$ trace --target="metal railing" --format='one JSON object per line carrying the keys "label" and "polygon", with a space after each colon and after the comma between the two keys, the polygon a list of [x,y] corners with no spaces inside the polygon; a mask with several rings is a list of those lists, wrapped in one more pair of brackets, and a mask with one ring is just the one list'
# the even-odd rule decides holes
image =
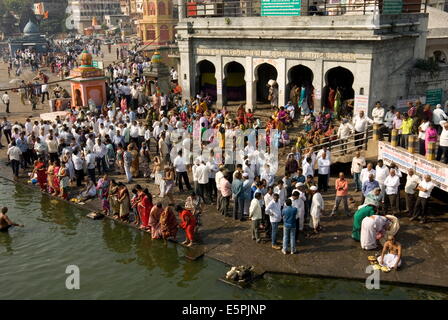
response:
{"label": "metal railing", "polygon": [[[319,150],[326,146],[332,153],[332,156],[337,156],[341,155],[348,154],[361,148],[367,151],[368,142],[373,136],[373,127],[369,126],[364,133],[357,133],[347,138],[341,139],[336,139],[332,140],[332,138],[337,138],[337,135],[332,135],[325,138],[330,140],[323,143],[313,146],[313,150]],[[361,138],[357,138],[358,135]]]}
{"label": "metal railing", "polygon": [[384,0],[347,0],[347,3],[343,3],[339,0],[307,0],[273,1],[268,3],[261,0],[201,0],[197,1],[188,1],[183,4],[184,16],[189,18],[204,17],[245,17],[268,16],[314,16],[359,15],[365,15],[377,13],[384,14],[417,13],[426,12],[427,0],[414,0],[390,1],[385,3]]}

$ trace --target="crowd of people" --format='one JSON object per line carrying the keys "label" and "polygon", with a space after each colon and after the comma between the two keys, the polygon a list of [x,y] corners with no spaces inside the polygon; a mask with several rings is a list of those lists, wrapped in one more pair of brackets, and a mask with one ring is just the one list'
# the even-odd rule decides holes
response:
{"label": "crowd of people", "polygon": [[[399,227],[401,173],[393,163],[388,168],[380,158],[377,164],[367,163],[358,149],[353,159],[351,170],[355,189],[351,196],[349,191],[350,181],[341,171],[330,189],[331,151],[323,143],[337,139],[343,142],[354,136],[356,147],[361,144],[368,127],[373,124],[380,124],[380,134],[390,133],[390,129],[400,130],[401,137],[410,134],[406,121],[398,122],[400,116],[392,109],[387,114],[379,102],[375,105],[371,119],[361,111],[351,119],[342,117],[340,123],[331,112],[312,113],[291,102],[284,106],[272,106],[272,116],[264,123],[251,109],[241,105],[234,112],[227,108],[215,109],[211,96],[201,93],[190,99],[182,101],[181,91],[173,72],[170,92],[162,92],[158,86],[148,83],[141,71],[150,65],[150,60],[135,52],[125,60],[110,65],[106,70],[109,79],[107,104],[100,106],[89,105],[70,109],[65,117],[57,117],[52,121],[26,119],[24,123],[11,123],[5,117],[0,125],[8,145],[8,156],[15,177],[19,176],[20,168],[26,170],[31,166],[30,180],[39,185],[42,191],[77,202],[84,202],[97,196],[101,201],[103,213],[133,223],[156,239],[176,238],[179,227],[185,229],[187,245],[191,246],[195,241],[204,211],[203,206],[213,204],[222,216],[244,221],[251,220],[252,239],[258,243],[268,240],[273,248],[284,253],[296,253],[296,242],[300,233],[305,233],[309,237],[323,231],[321,218],[327,211],[331,217],[336,216],[342,201],[345,215],[351,217],[354,211],[352,236],[365,250],[376,249],[379,238],[388,238],[387,252],[382,255],[386,264],[397,266],[399,261],[388,256],[389,252],[401,252],[394,240]],[[413,172],[408,173],[405,188],[407,210],[414,220],[418,218],[426,223],[428,200],[434,186],[429,175],[420,181]],[[417,102],[406,114],[417,122],[418,132],[431,136],[431,123],[423,130],[422,125],[428,112],[412,114],[411,109],[424,110]],[[440,120],[433,127],[441,132],[440,147],[444,147],[442,140],[448,129],[439,106],[430,116]],[[279,159],[271,151],[278,148],[288,150],[282,171],[279,166]],[[334,192],[335,200],[331,210],[326,209],[322,193]],[[175,205],[173,194],[176,186],[181,194],[190,193],[182,205]],[[157,187],[157,196],[150,193],[149,189],[135,182],[135,178],[143,178],[144,182]],[[362,201],[357,210],[349,210],[353,201],[353,193],[361,193]],[[290,135],[293,128],[299,126],[301,130],[296,141]],[[283,247],[279,246],[279,227],[283,223]],[[253,129],[246,137],[238,133],[248,129]],[[268,148],[263,151],[256,147],[264,142]],[[194,153],[194,143],[199,145],[200,155]],[[266,136],[258,136],[259,129],[266,129]],[[446,149],[442,149],[441,153],[446,162]],[[225,161],[235,155],[238,161]],[[169,200],[169,205],[162,205],[165,198]],[[232,141],[230,150],[226,141]]]}

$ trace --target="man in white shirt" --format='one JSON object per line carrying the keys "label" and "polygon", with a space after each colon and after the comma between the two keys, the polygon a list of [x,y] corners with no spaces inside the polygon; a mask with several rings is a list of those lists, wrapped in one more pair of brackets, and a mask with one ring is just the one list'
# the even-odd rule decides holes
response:
{"label": "man in white shirt", "polygon": [[[292,202],[292,206],[296,208],[297,208],[296,224],[299,231],[303,231],[304,226],[305,206],[306,197],[303,191],[294,191],[291,197],[290,198]],[[298,187],[304,191],[304,186]]]}
{"label": "man in white shirt", "polygon": [[9,109],[10,103],[10,98],[8,94],[8,92],[5,92],[2,96],[2,100],[6,107],[6,111],[4,112],[9,113],[10,113]]}
{"label": "man in white shirt", "polygon": [[182,150],[179,150],[177,155],[173,162],[173,165],[175,169],[176,175],[176,180],[178,184],[179,188],[179,189],[182,193],[184,191],[183,186],[184,182],[188,190],[189,191],[193,190],[190,184],[186,165],[186,160],[183,156],[183,154]]}
{"label": "man in white shirt", "polygon": [[425,141],[426,131],[428,128],[430,123],[429,120],[430,119],[424,118],[418,128],[419,149],[419,153],[422,155],[424,155],[426,154],[425,145]]}
{"label": "man in white shirt", "polygon": [[309,175],[314,177],[314,170],[312,166],[311,165],[312,159],[309,157],[308,157],[304,160],[306,161],[302,164],[303,174],[306,177],[310,176]]}
{"label": "man in white shirt", "polygon": [[391,142],[391,131],[393,128],[393,121],[395,117],[395,108],[396,107],[392,106],[388,109],[390,110],[385,114],[384,120],[385,132],[387,129],[389,142]]}
{"label": "man in white shirt", "polygon": [[17,179],[19,175],[19,170],[22,153],[19,147],[16,146],[16,142],[14,139],[11,143],[9,148],[7,152],[7,156],[8,156],[10,161],[13,173],[15,179]]}
{"label": "man in white shirt", "polygon": [[390,173],[389,174],[384,181],[385,191],[388,200],[388,204],[386,201],[386,205],[385,210],[387,212],[390,206],[393,215],[397,214],[399,211],[399,199],[398,195],[399,191],[400,180],[398,176],[395,172],[395,169],[390,169]]}
{"label": "man in white shirt", "polygon": [[448,117],[444,111],[441,107],[441,104],[437,104],[436,107],[436,108],[433,112],[433,118],[432,120],[437,130],[439,135],[441,134],[442,130],[441,120],[442,121],[447,121],[448,119]]}
{"label": "man in white shirt", "polygon": [[378,162],[377,166],[375,168],[375,180],[378,181],[379,184],[382,192],[383,197],[385,192],[385,187],[384,183],[386,179],[389,175],[389,168],[386,166],[384,164],[382,159],[379,159]]}
{"label": "man in white shirt", "polygon": [[84,179],[84,168],[83,170],[84,163],[84,159],[82,159],[82,157],[79,151],[80,150],[75,149],[74,153],[73,151],[72,159],[74,167],[77,185],[79,187],[81,187]]}
{"label": "man in white shirt", "polygon": [[54,135],[49,135],[46,141],[47,149],[49,154],[50,160],[51,161],[53,162],[57,160],[58,158],[58,144],[57,140],[52,136]]}
{"label": "man in white shirt", "polygon": [[371,119],[366,116],[365,117],[364,111],[360,111],[358,116],[357,114],[353,119],[353,124],[355,132],[355,137],[354,135],[355,142],[355,146],[363,145],[364,141],[364,136],[369,124],[372,124],[373,122]]}
{"label": "man in white shirt", "polygon": [[346,143],[349,137],[354,133],[354,129],[352,125],[348,120],[349,119],[343,119],[342,122],[339,127],[337,134],[337,136],[340,141],[340,143],[342,143],[341,148],[342,150],[345,155],[347,147]]}
{"label": "man in white shirt", "polygon": [[106,147],[102,142],[100,138],[97,138],[96,143],[94,146],[93,151],[95,154],[96,160],[96,164],[99,174],[100,175],[104,173],[106,173],[108,167],[105,158],[107,152],[107,148]]}
{"label": "man in white shirt", "polygon": [[378,125],[379,126],[378,130],[380,134],[380,140],[382,140],[382,135],[384,131],[384,123],[385,109],[382,107],[380,102],[378,100],[375,105],[375,108],[373,108],[372,113],[373,123]]}
{"label": "man in white shirt", "polygon": [[448,121],[441,121],[440,124],[442,126],[442,130],[440,135],[439,146],[437,154],[437,161],[441,161],[446,164],[448,163]]}
{"label": "man in white shirt", "polygon": [[273,199],[267,206],[265,212],[269,216],[271,225],[271,244],[273,249],[279,250],[282,248],[281,247],[277,245],[277,241],[276,241],[278,229],[278,226],[281,221],[281,206],[279,202],[279,195],[274,193],[273,198]]}
{"label": "man in white shirt", "polygon": [[92,182],[95,183],[96,183],[95,167],[96,167],[96,156],[94,152],[92,151],[87,151],[86,159],[86,163],[88,175]]}
{"label": "man in white shirt", "polygon": [[410,220],[412,221],[420,217],[420,223],[426,223],[427,219],[427,212],[428,202],[432,191],[435,185],[431,180],[432,180],[430,175],[425,175],[423,181],[421,181],[417,187],[418,192],[419,191],[417,200],[415,206],[413,216]]}
{"label": "man in white shirt", "polygon": [[327,159],[327,154],[325,153],[324,152],[320,158],[319,157],[317,162],[318,164],[318,186],[319,190],[326,192],[328,189],[328,181],[330,169],[331,164],[329,159]]}
{"label": "man in white shirt", "polygon": [[225,168],[225,166],[220,164],[219,169],[215,176],[215,182],[217,190],[217,202],[216,206],[218,211],[221,212],[221,204],[222,194],[220,188],[221,180],[224,176]]}
{"label": "man in white shirt", "polygon": [[351,172],[353,176],[355,184],[355,192],[357,192],[361,191],[362,187],[360,176],[362,170],[366,164],[365,158],[361,156],[361,152],[359,150],[355,152],[355,157],[352,159]]}
{"label": "man in white shirt", "polygon": [[199,194],[203,199],[205,204],[209,203],[208,199],[212,198],[211,197],[210,190],[208,187],[209,181],[210,169],[203,160],[201,163],[197,169],[198,184],[199,190]]}
{"label": "man in white shirt", "polygon": [[405,186],[406,208],[408,214],[412,216],[416,201],[417,196],[416,191],[416,189],[418,185],[421,181],[419,177],[420,176],[417,176],[412,168],[408,169],[408,173]]}
{"label": "man in white shirt", "polygon": [[360,175],[361,184],[362,184],[366,181],[369,180],[369,176],[371,173],[375,177],[376,172],[373,168],[373,166],[371,162],[367,163],[367,167],[362,169]]}
{"label": "man in white shirt", "polygon": [[249,210],[249,217],[252,221],[252,225],[251,229],[252,233],[252,240],[256,240],[257,244],[261,242],[261,240],[259,232],[259,228],[262,218],[262,210],[260,205],[260,201],[262,197],[261,193],[256,193],[250,203]]}

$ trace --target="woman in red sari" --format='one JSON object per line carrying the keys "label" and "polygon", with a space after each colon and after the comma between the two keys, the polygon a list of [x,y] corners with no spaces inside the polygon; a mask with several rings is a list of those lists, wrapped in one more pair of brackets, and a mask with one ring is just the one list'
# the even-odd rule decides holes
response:
{"label": "woman in red sari", "polygon": [[40,158],[34,162],[34,167],[33,174],[34,172],[37,176],[37,180],[42,192],[44,192],[46,191],[47,183],[47,174],[45,164],[42,158]]}
{"label": "woman in red sari", "polygon": [[153,206],[150,212],[149,219],[149,224],[151,231],[151,235],[152,239],[160,239],[162,236],[160,221],[160,218],[163,211],[162,203],[158,202],[155,207]]}
{"label": "woman in red sari", "polygon": [[181,221],[180,226],[180,227],[184,229],[186,234],[186,238],[187,238],[182,244],[189,246],[189,247],[193,245],[194,237],[194,232],[196,225],[196,220],[194,216],[191,211],[181,208],[183,207],[179,205],[175,208],[178,213]]}
{"label": "woman in red sari", "polygon": [[143,189],[145,190],[140,190],[138,191],[139,195],[139,201],[137,207],[141,222],[140,229],[145,230],[149,229],[150,227],[148,223],[149,223],[149,219],[151,211],[153,207],[152,199],[152,195],[149,193],[148,189]]}
{"label": "woman in red sari", "polygon": [[178,229],[178,223],[173,211],[173,207],[169,206],[167,207],[166,207],[161,216],[160,219],[161,230],[163,239],[165,240],[169,238],[173,238],[176,239],[176,237]]}
{"label": "woman in red sari", "polygon": [[243,104],[242,104],[238,107],[237,112],[237,119],[239,122],[239,124],[246,124],[246,112]]}
{"label": "woman in red sari", "polygon": [[61,161],[58,160],[54,161],[53,182],[53,191],[52,195],[57,195],[60,193],[59,180],[58,174],[60,169],[60,162]]}

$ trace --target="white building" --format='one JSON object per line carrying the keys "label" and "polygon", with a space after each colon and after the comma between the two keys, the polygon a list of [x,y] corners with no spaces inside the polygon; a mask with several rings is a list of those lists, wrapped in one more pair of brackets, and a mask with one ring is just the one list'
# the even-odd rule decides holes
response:
{"label": "white building", "polygon": [[99,24],[105,23],[104,17],[108,15],[121,15],[120,0],[70,0],[69,5],[71,9],[71,23],[75,29],[79,31],[83,31],[87,27],[91,26],[93,17],[97,17],[96,18]]}

